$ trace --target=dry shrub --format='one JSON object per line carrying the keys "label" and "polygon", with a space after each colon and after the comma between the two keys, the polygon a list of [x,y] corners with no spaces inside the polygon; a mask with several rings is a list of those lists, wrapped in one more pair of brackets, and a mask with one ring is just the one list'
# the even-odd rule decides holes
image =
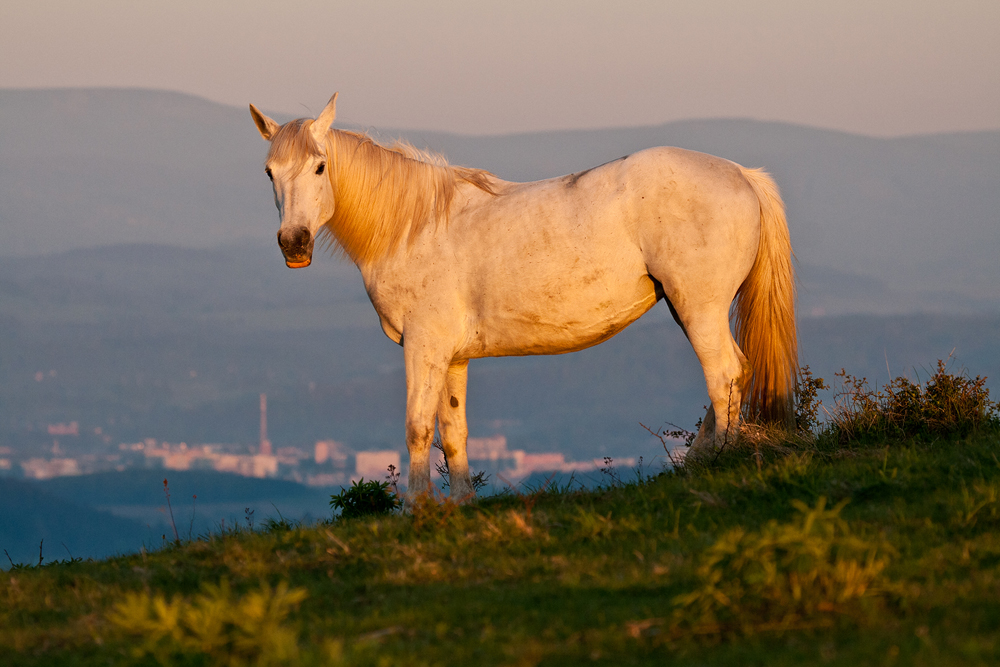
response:
{"label": "dry shrub", "polygon": [[829,389],[823,378],[813,378],[811,368],[807,365],[801,368],[797,377],[796,391],[795,421],[797,434],[811,434],[819,427],[821,402],[818,398],[818,391]]}
{"label": "dry shrub", "polygon": [[998,405],[990,400],[985,377],[969,378],[966,373],[954,374],[949,372],[945,361],[939,360],[934,374],[923,385],[900,376],[880,389],[869,387],[867,379],[849,375],[843,370],[836,375],[841,381],[841,390],[834,395],[835,406],[831,416],[831,430],[839,443],[879,441],[889,438],[924,437],[962,437],[982,427],[1000,425],[997,411]]}

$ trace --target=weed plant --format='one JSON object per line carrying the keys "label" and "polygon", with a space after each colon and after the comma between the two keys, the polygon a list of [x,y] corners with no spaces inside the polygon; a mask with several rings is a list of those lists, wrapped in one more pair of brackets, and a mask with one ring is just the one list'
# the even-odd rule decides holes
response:
{"label": "weed plant", "polygon": [[402,506],[402,502],[397,495],[389,489],[389,482],[380,482],[376,480],[366,481],[362,478],[353,482],[351,487],[343,489],[340,493],[331,496],[330,505],[333,510],[340,512],[340,517],[344,519],[387,515]]}
{"label": "weed plant", "polygon": [[[438,450],[442,453],[442,457],[440,461],[435,462],[435,469],[441,479],[441,489],[448,489],[450,486],[450,467],[448,459],[442,443],[439,436],[435,436],[432,442],[432,447]],[[473,490],[477,493],[483,489],[488,485],[491,475],[483,471],[476,471],[472,470],[470,474]]]}
{"label": "weed plant", "polygon": [[227,580],[223,579],[218,585],[207,583],[193,596],[174,595],[168,601],[163,594],[152,595],[146,591],[128,593],[123,601],[115,603],[107,619],[126,636],[133,639],[132,657],[140,659],[150,656],[163,666],[195,658],[207,658],[208,664],[239,666],[250,664],[263,665],[294,664],[298,657],[298,628],[286,618],[308,595],[304,588],[289,589],[287,583],[279,583],[273,590],[265,584],[244,596],[234,597]]}
{"label": "weed plant", "polygon": [[823,378],[814,378],[810,367],[807,365],[801,368],[797,379],[796,390],[795,423],[798,433],[811,433],[817,430],[820,424],[820,412],[822,405],[818,397],[820,391],[829,389]]}
{"label": "weed plant", "polygon": [[945,361],[938,360],[936,370],[925,383],[913,382],[904,376],[897,377],[882,388],[871,388],[866,378],[853,376],[842,370],[837,374],[841,386],[835,397],[835,406],[830,415],[830,426],[826,434],[835,438],[839,444],[881,442],[886,439],[917,438],[961,438],[981,428],[996,428],[1000,423],[998,404],[990,400],[984,377],[969,378],[966,373],[954,374],[949,372]]}
{"label": "weed plant", "polygon": [[686,631],[699,634],[721,634],[737,632],[747,635],[762,631],[831,625],[838,611],[842,612],[853,602],[872,592],[887,564],[892,548],[879,539],[865,539],[852,535],[848,523],[839,516],[847,501],[842,501],[833,509],[826,509],[826,497],[820,497],[813,508],[798,500],[791,501],[799,514],[788,522],[770,521],[759,530],[751,531],[738,527],[726,531],[707,549],[703,563],[696,570],[698,583],[694,590],[675,597],[677,607],[673,616],[675,634]]}

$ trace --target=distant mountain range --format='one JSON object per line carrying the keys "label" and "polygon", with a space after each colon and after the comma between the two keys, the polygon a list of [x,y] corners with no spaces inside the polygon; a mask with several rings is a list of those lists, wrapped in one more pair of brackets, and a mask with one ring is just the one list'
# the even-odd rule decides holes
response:
{"label": "distant mountain range", "polygon": [[[780,123],[728,119],[679,122],[653,127],[478,137],[385,129],[379,134],[390,139],[400,135],[416,145],[441,152],[455,163],[486,168],[510,180],[531,180],[572,172],[654,145],[674,145],[720,155],[749,166],[763,166],[773,172],[786,198],[793,241],[803,272],[803,312],[820,314],[937,312],[948,313],[1000,312],[1000,264],[993,258],[1000,245],[1000,131],[879,139]],[[254,130],[247,111],[180,94],[145,90],[82,89],[78,90],[0,90],[0,255],[32,256],[98,246],[154,243],[208,250],[239,241],[272,242],[276,219],[268,185],[261,168],[266,146]]]}

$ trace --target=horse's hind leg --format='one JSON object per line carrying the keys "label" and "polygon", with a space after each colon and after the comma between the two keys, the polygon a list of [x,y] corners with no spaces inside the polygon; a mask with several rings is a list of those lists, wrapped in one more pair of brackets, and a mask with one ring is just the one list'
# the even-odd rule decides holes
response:
{"label": "horse's hind leg", "polygon": [[680,313],[689,339],[701,363],[711,404],[701,427],[692,445],[692,454],[699,456],[716,451],[735,442],[738,435],[743,393],[751,372],[746,358],[733,339],[729,326],[728,311],[716,308],[697,313]]}
{"label": "horse's hind leg", "polygon": [[444,450],[448,463],[449,474],[450,496],[453,501],[464,502],[472,499],[475,494],[471,479],[467,456],[467,445],[468,429],[466,417],[466,396],[468,360],[462,360],[451,364],[448,370],[446,383],[438,404],[438,425]]}

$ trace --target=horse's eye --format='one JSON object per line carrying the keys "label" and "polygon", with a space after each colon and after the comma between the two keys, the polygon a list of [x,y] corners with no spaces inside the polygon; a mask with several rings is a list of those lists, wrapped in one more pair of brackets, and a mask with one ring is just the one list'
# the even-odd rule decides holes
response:
{"label": "horse's eye", "polygon": [[270,168],[266,168],[265,171],[265,172],[269,179],[271,179],[273,182],[273,176],[272,172]]}
{"label": "horse's eye", "polygon": [[317,176],[318,175],[322,175],[324,172],[325,167],[325,163],[320,163],[315,172]]}

